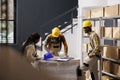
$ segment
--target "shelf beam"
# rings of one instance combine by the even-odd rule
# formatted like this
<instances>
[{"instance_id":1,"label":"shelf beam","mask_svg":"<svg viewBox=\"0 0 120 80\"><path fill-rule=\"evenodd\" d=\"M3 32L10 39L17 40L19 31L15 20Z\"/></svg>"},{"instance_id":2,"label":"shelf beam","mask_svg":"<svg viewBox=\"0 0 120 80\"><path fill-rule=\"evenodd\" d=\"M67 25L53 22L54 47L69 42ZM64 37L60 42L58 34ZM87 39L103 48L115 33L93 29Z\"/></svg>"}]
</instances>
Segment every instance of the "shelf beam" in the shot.
<instances>
[{"instance_id":1,"label":"shelf beam","mask_svg":"<svg viewBox=\"0 0 120 80\"><path fill-rule=\"evenodd\" d=\"M102 57L102 59L110 61L117 64L120 64L120 60L111 59L111 58Z\"/></svg>"},{"instance_id":2,"label":"shelf beam","mask_svg":"<svg viewBox=\"0 0 120 80\"><path fill-rule=\"evenodd\" d=\"M103 74L116 79L116 80L120 80L120 77L116 75L115 75L102 71L102 75Z\"/></svg>"}]
</instances>

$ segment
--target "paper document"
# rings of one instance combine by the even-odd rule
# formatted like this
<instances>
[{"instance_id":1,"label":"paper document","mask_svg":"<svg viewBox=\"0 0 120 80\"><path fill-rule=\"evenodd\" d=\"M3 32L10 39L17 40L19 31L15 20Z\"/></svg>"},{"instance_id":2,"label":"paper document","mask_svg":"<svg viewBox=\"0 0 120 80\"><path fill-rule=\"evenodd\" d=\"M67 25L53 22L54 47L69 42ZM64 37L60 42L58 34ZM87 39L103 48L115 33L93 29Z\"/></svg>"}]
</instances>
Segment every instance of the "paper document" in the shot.
<instances>
[{"instance_id":1,"label":"paper document","mask_svg":"<svg viewBox=\"0 0 120 80\"><path fill-rule=\"evenodd\" d=\"M59 59L54 60L57 61L64 61L62 62L66 61L69 61L71 59L63 59L59 58Z\"/></svg>"},{"instance_id":2,"label":"paper document","mask_svg":"<svg viewBox=\"0 0 120 80\"><path fill-rule=\"evenodd\" d=\"M64 61L62 62L67 61L68 61L74 58L70 57L65 57L63 58L58 58L54 60L57 61Z\"/></svg>"}]
</instances>

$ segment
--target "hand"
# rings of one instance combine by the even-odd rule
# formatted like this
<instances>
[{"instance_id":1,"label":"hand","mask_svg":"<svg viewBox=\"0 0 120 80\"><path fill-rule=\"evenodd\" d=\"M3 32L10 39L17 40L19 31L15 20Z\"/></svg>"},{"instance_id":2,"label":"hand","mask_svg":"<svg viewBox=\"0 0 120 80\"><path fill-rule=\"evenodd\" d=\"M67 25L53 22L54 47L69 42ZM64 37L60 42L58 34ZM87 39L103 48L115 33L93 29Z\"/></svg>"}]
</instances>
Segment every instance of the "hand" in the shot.
<instances>
[{"instance_id":1,"label":"hand","mask_svg":"<svg viewBox=\"0 0 120 80\"><path fill-rule=\"evenodd\" d=\"M36 60L40 60L42 58L36 58Z\"/></svg>"},{"instance_id":2,"label":"hand","mask_svg":"<svg viewBox=\"0 0 120 80\"><path fill-rule=\"evenodd\" d=\"M101 58L101 54L99 53L95 55L99 58Z\"/></svg>"},{"instance_id":3,"label":"hand","mask_svg":"<svg viewBox=\"0 0 120 80\"><path fill-rule=\"evenodd\" d=\"M65 57L69 57L66 53L65 56Z\"/></svg>"},{"instance_id":4,"label":"hand","mask_svg":"<svg viewBox=\"0 0 120 80\"><path fill-rule=\"evenodd\" d=\"M94 56L92 55L90 56L88 57L91 58Z\"/></svg>"},{"instance_id":5,"label":"hand","mask_svg":"<svg viewBox=\"0 0 120 80\"><path fill-rule=\"evenodd\" d=\"M91 58L95 56L95 55L88 53L89 58Z\"/></svg>"},{"instance_id":6,"label":"hand","mask_svg":"<svg viewBox=\"0 0 120 80\"><path fill-rule=\"evenodd\" d=\"M94 50L89 50L89 54L90 53Z\"/></svg>"}]
</instances>

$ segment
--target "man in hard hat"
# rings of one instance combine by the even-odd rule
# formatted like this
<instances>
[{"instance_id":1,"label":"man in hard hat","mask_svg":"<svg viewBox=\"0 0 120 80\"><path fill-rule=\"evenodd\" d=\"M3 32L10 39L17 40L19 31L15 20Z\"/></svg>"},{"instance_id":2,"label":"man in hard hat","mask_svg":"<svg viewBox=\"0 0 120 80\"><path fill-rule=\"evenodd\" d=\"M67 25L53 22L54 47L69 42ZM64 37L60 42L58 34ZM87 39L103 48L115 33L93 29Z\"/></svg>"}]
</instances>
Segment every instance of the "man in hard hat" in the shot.
<instances>
[{"instance_id":1,"label":"man in hard hat","mask_svg":"<svg viewBox=\"0 0 120 80\"><path fill-rule=\"evenodd\" d=\"M63 34L61 34L59 29L60 28L56 27L52 29L52 33L47 36L45 40L44 47L47 52L49 52L53 53L54 56L58 56L58 52L61 50L62 44L63 42L64 48L64 52L65 56L68 56L68 48L66 40Z\"/></svg>"},{"instance_id":2,"label":"man in hard hat","mask_svg":"<svg viewBox=\"0 0 120 80\"><path fill-rule=\"evenodd\" d=\"M77 68L77 72L78 78L80 80L86 80L85 77L85 73L88 69L89 71L90 69L91 75L92 80L98 80L98 74L96 73L98 68L95 66L97 66L97 62L100 57L100 40L98 34L93 31L92 32L91 26L92 28L92 24L90 20L86 20L82 22L84 23L82 24L84 32L89 35L90 40L90 44L91 50L89 50L88 55L85 59L84 58L83 65L82 66Z\"/></svg>"}]
</instances>

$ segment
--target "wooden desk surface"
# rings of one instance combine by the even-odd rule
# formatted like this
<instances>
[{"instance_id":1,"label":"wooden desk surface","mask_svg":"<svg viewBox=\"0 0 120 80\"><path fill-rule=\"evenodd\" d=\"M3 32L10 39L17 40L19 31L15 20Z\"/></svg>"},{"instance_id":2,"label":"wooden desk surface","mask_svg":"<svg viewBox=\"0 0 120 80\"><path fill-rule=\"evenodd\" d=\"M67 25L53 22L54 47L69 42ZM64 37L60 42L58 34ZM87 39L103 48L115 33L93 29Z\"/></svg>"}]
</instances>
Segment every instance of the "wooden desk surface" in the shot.
<instances>
[{"instance_id":1,"label":"wooden desk surface","mask_svg":"<svg viewBox=\"0 0 120 80\"><path fill-rule=\"evenodd\" d=\"M51 61L43 61L45 60L41 61L40 60L39 67L39 68L43 70L43 69L47 71L48 72L50 72L51 76L52 76L58 79L59 80L77 80L76 73L76 69L80 62L80 60L78 60L72 59L72 60L65 62Z\"/></svg>"}]
</instances>

